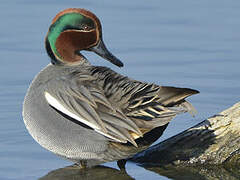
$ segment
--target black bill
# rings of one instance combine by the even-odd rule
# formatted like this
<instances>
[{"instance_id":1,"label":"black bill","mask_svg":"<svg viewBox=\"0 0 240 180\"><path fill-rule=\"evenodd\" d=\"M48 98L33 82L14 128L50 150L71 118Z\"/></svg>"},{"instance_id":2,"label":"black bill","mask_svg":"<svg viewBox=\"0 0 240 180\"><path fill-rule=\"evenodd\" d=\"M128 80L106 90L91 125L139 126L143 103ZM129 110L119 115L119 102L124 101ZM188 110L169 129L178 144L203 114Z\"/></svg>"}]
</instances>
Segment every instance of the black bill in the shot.
<instances>
[{"instance_id":1,"label":"black bill","mask_svg":"<svg viewBox=\"0 0 240 180\"><path fill-rule=\"evenodd\" d=\"M123 63L110 52L108 50L102 40L99 40L98 44L96 46L89 48L89 50L94 52L100 56L114 64L119 67L123 67Z\"/></svg>"}]
</instances>

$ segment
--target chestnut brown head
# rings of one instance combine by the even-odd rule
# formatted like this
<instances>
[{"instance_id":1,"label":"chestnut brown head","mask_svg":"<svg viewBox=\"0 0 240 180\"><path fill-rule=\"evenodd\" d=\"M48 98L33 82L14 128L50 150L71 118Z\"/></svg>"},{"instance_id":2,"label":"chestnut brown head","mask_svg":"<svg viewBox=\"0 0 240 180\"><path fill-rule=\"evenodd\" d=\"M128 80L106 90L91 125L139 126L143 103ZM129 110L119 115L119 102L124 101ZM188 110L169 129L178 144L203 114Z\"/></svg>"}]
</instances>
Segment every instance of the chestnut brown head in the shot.
<instances>
[{"instance_id":1,"label":"chestnut brown head","mask_svg":"<svg viewBox=\"0 0 240 180\"><path fill-rule=\"evenodd\" d=\"M46 48L47 52L50 57L53 64L73 64L78 62L82 60L82 56L80 51L85 50L92 51L114 64L122 68L123 63L109 52L103 42L102 37L102 31L101 24L98 18L92 13L84 9L71 8L63 11L57 14L53 20L46 37Z\"/></svg>"}]
</instances>

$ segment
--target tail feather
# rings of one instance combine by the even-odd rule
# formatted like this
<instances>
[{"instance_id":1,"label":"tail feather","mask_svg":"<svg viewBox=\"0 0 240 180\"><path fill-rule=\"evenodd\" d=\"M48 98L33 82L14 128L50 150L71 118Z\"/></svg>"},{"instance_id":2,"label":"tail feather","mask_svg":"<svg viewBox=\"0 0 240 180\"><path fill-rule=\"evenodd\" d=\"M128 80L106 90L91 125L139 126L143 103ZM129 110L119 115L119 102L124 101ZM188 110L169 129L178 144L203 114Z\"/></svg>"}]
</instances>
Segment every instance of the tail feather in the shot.
<instances>
[{"instance_id":1,"label":"tail feather","mask_svg":"<svg viewBox=\"0 0 240 180\"><path fill-rule=\"evenodd\" d=\"M136 96L135 94L135 99L132 99L133 103L129 107L129 111L126 115L130 118L136 123L139 128L146 128L150 130L154 128L168 124L176 115L181 113L188 112L193 116L196 114L196 110L190 103L185 100L188 96L199 93L198 91L192 89L184 88L167 87L165 86L162 87L154 85L150 85L153 87L146 86L148 87L147 91L143 88L141 92L144 90L145 96ZM146 95L148 95L147 100L146 99ZM159 89L156 91L156 87Z\"/></svg>"},{"instance_id":2,"label":"tail feather","mask_svg":"<svg viewBox=\"0 0 240 180\"><path fill-rule=\"evenodd\" d=\"M199 93L199 91L187 88L179 88L164 86L163 85L160 89L158 94L159 98L158 102L164 105L165 106L173 106L175 105L183 102L183 100L189 96Z\"/></svg>"}]
</instances>

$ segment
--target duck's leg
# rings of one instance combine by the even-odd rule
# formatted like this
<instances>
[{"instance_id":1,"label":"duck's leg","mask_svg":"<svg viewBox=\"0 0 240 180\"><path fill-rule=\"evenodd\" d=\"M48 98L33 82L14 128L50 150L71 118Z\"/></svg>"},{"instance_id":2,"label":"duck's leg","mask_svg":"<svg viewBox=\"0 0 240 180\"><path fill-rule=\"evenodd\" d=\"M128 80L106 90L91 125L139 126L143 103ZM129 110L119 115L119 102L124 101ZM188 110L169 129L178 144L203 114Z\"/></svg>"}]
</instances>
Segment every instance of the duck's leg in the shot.
<instances>
[{"instance_id":1,"label":"duck's leg","mask_svg":"<svg viewBox=\"0 0 240 180\"><path fill-rule=\"evenodd\" d=\"M71 167L75 169L75 168L78 169L86 169L87 167L87 162L85 161L78 161L78 162L70 166Z\"/></svg>"},{"instance_id":2,"label":"duck's leg","mask_svg":"<svg viewBox=\"0 0 240 180\"><path fill-rule=\"evenodd\" d=\"M121 159L123 160L119 160L118 159L117 164L120 170L122 170L126 171L125 167L127 160L125 159Z\"/></svg>"},{"instance_id":3,"label":"duck's leg","mask_svg":"<svg viewBox=\"0 0 240 180\"><path fill-rule=\"evenodd\" d=\"M80 168L81 169L86 169L87 167L87 161L79 161L78 165Z\"/></svg>"}]
</instances>

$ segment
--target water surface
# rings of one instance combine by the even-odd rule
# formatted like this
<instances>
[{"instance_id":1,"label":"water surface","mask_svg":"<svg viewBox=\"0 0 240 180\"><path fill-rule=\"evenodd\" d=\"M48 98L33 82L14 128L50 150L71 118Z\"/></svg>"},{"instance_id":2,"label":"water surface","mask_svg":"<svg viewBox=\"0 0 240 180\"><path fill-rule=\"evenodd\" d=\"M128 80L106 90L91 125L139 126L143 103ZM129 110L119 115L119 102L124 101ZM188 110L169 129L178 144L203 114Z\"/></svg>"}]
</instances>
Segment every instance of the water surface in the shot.
<instances>
[{"instance_id":1,"label":"water surface","mask_svg":"<svg viewBox=\"0 0 240 180\"><path fill-rule=\"evenodd\" d=\"M193 1L187 0L156 1L152 0L146 1L114 1L106 0L100 1L78 0L49 0L34 1L28 0L0 1L0 15L1 19L0 38L0 53L1 57L0 76L0 163L0 180L16 180L37 179L43 177L53 170L71 165L71 163L56 156L39 146L30 136L24 126L21 115L23 98L32 79L49 61L44 48L44 38L51 20L60 10L71 7L79 7L91 10L102 20L104 41L111 51L125 63L125 68L119 69L91 53L84 53L93 64L108 66L120 73L124 74L136 79L164 85L193 88L199 90L201 94L191 97L190 101L198 110L197 116L193 119L189 114L181 115L174 119L158 142L163 140L203 120L208 117L229 107L240 100L240 20L240 2L232 0ZM160 175L131 163L127 163L127 172L129 177L137 179L159 179ZM110 168L117 169L116 162L103 164ZM114 172L118 170L108 170L108 173ZM169 179L164 176L160 179ZM117 176L121 180L121 175Z\"/></svg>"}]
</instances>

